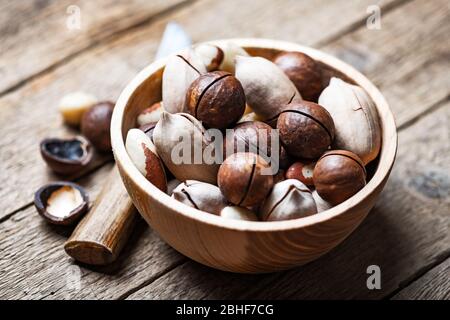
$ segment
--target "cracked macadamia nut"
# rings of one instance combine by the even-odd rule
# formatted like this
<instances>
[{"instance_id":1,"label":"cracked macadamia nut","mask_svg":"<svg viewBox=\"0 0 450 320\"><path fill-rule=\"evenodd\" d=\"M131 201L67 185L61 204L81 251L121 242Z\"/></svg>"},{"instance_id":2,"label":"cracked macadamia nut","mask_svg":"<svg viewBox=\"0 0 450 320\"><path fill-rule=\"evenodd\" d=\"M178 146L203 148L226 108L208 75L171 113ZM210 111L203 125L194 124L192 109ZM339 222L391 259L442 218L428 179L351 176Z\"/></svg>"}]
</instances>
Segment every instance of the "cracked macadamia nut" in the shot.
<instances>
[{"instance_id":1,"label":"cracked macadamia nut","mask_svg":"<svg viewBox=\"0 0 450 320\"><path fill-rule=\"evenodd\" d=\"M82 92L75 92L66 95L61 99L59 103L58 108L62 116L65 123L71 126L77 127L80 125L83 114L90 108L98 102L97 98L95 96Z\"/></svg>"},{"instance_id":2,"label":"cracked macadamia nut","mask_svg":"<svg viewBox=\"0 0 450 320\"><path fill-rule=\"evenodd\" d=\"M248 209L244 207L234 206L228 206L224 208L223 208L220 213L219 215L224 218L227 219L235 220L254 221L258 221L258 219L255 213Z\"/></svg>"},{"instance_id":3,"label":"cracked macadamia nut","mask_svg":"<svg viewBox=\"0 0 450 320\"><path fill-rule=\"evenodd\" d=\"M279 116L277 122L277 127L279 131L281 141L287 152L292 156L301 158L312 159L320 157L329 147L333 141L334 137L334 125L333 120L329 113L321 106L312 102L302 101L302 102L289 104L286 108Z\"/></svg>"},{"instance_id":4,"label":"cracked macadamia nut","mask_svg":"<svg viewBox=\"0 0 450 320\"><path fill-rule=\"evenodd\" d=\"M84 136L93 144L96 149L102 152L106 152L111 151L111 145L110 132L111 120L114 107L114 102L104 101L96 104L84 113L81 123L81 131Z\"/></svg>"},{"instance_id":5,"label":"cracked macadamia nut","mask_svg":"<svg viewBox=\"0 0 450 320\"><path fill-rule=\"evenodd\" d=\"M319 195L326 201L334 205L338 205L355 194L365 186L366 182L366 171L362 160L355 154L349 151L341 150L333 150L324 154L317 162L313 174L314 184Z\"/></svg>"},{"instance_id":6,"label":"cracked macadamia nut","mask_svg":"<svg viewBox=\"0 0 450 320\"><path fill-rule=\"evenodd\" d=\"M241 84L232 74L222 71L216 71L202 75L193 82L187 91L184 109L209 128L225 129L234 124L241 118L245 110L245 95Z\"/></svg>"},{"instance_id":7,"label":"cracked macadamia nut","mask_svg":"<svg viewBox=\"0 0 450 320\"><path fill-rule=\"evenodd\" d=\"M167 189L167 180L163 164L156 152L155 147L149 137L142 131L138 129L132 129L128 131L126 142L126 149L128 154L135 165L138 169L146 178L149 181L161 190L165 192Z\"/></svg>"},{"instance_id":8,"label":"cracked macadamia nut","mask_svg":"<svg viewBox=\"0 0 450 320\"><path fill-rule=\"evenodd\" d=\"M189 114L182 113L172 114L164 112L161 117L156 126L153 133L153 140L158 154L172 174L180 181L193 180L216 184L219 165L216 160L216 150L221 153L221 141L216 148L216 143L212 136L209 134L198 120ZM203 157L200 159L196 159L196 154Z\"/></svg>"},{"instance_id":9,"label":"cracked macadamia nut","mask_svg":"<svg viewBox=\"0 0 450 320\"><path fill-rule=\"evenodd\" d=\"M287 76L280 68L270 61L261 57L248 57L236 56L236 77L242 84L248 104L252 107L253 111L263 120L267 120L275 118L285 107L289 103L303 100L295 86Z\"/></svg>"},{"instance_id":10,"label":"cracked macadamia nut","mask_svg":"<svg viewBox=\"0 0 450 320\"><path fill-rule=\"evenodd\" d=\"M137 118L137 122L138 126L143 126L150 123L155 123L159 121L161 115L164 110L162 102L158 102L145 109L139 114Z\"/></svg>"},{"instance_id":11,"label":"cracked macadamia nut","mask_svg":"<svg viewBox=\"0 0 450 320\"><path fill-rule=\"evenodd\" d=\"M311 192L306 185L295 179L289 179L278 183L274 186L271 192L265 200L259 212L260 217L264 221L275 221L295 219L309 216L317 213L316 205Z\"/></svg>"},{"instance_id":12,"label":"cracked macadamia nut","mask_svg":"<svg viewBox=\"0 0 450 320\"><path fill-rule=\"evenodd\" d=\"M80 172L88 166L93 157L93 149L90 143L84 137L79 136L69 139L63 139L55 138L45 139L41 142L40 147L41 156L47 164L51 170L58 174L65 175L69 175Z\"/></svg>"},{"instance_id":13,"label":"cracked macadamia nut","mask_svg":"<svg viewBox=\"0 0 450 320\"><path fill-rule=\"evenodd\" d=\"M207 44L200 44L194 47L195 53L200 57L208 72L214 71L218 70L224 59L224 53L222 49L215 45L210 44L206 43Z\"/></svg>"},{"instance_id":14,"label":"cracked macadamia nut","mask_svg":"<svg viewBox=\"0 0 450 320\"><path fill-rule=\"evenodd\" d=\"M89 200L86 191L80 186L76 184L68 182L54 182L40 188L35 194L34 203L39 214L51 224L68 226L76 222L87 212L89 205Z\"/></svg>"},{"instance_id":15,"label":"cracked macadamia nut","mask_svg":"<svg viewBox=\"0 0 450 320\"><path fill-rule=\"evenodd\" d=\"M306 185L309 186L314 186L313 177L313 172L315 164L315 162L298 161L294 163L287 169L286 174L286 179L295 179L300 181Z\"/></svg>"},{"instance_id":16,"label":"cracked macadamia nut","mask_svg":"<svg viewBox=\"0 0 450 320\"><path fill-rule=\"evenodd\" d=\"M217 186L211 184L193 180L187 180L186 182L182 183L175 188L172 194L173 198L187 205L197 209L217 215L219 215L222 209L226 207L228 203L226 199L222 194L220 190Z\"/></svg>"},{"instance_id":17,"label":"cracked macadamia nut","mask_svg":"<svg viewBox=\"0 0 450 320\"><path fill-rule=\"evenodd\" d=\"M377 157L381 147L381 129L377 110L375 105L370 96L361 87L347 83L337 78L332 78L328 87L322 93L319 98L319 104L323 106L331 115L334 121L335 129L335 139L333 145L333 149L339 149L348 150L358 155L365 165Z\"/></svg>"},{"instance_id":18,"label":"cracked macadamia nut","mask_svg":"<svg viewBox=\"0 0 450 320\"><path fill-rule=\"evenodd\" d=\"M189 49L180 54L169 57L169 58L164 69L162 80L162 93L163 103L165 111L172 113L187 112L184 108L186 95L187 90L193 81L197 79L202 74L206 73L206 68L201 58L191 49Z\"/></svg>"},{"instance_id":19,"label":"cracked macadamia nut","mask_svg":"<svg viewBox=\"0 0 450 320\"><path fill-rule=\"evenodd\" d=\"M235 153L227 158L220 167L218 174L218 186L226 198L232 203L239 206L249 207L258 204L266 197L273 185L273 178L269 164L261 157L253 153Z\"/></svg>"},{"instance_id":20,"label":"cracked macadamia nut","mask_svg":"<svg viewBox=\"0 0 450 320\"><path fill-rule=\"evenodd\" d=\"M322 90L322 70L318 63L306 54L299 52L281 52L275 57L274 62L289 78L294 84L304 100L316 102L317 101Z\"/></svg>"}]
</instances>

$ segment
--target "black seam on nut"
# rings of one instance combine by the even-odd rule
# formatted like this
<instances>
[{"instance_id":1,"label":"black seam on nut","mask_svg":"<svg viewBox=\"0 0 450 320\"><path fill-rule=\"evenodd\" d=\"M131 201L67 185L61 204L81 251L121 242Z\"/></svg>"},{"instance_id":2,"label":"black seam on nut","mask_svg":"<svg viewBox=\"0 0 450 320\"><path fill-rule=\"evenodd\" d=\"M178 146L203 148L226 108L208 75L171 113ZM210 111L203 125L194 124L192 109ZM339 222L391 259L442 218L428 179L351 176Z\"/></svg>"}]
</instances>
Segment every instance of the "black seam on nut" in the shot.
<instances>
[{"instance_id":1,"label":"black seam on nut","mask_svg":"<svg viewBox=\"0 0 450 320\"><path fill-rule=\"evenodd\" d=\"M200 210L198 206L196 204L192 199L189 194L185 189L182 189L181 191L187 198L196 209Z\"/></svg>"},{"instance_id":2,"label":"black seam on nut","mask_svg":"<svg viewBox=\"0 0 450 320\"><path fill-rule=\"evenodd\" d=\"M288 104L287 102L288 106L293 100L296 95L295 91L294 93L291 98L290 97Z\"/></svg>"},{"instance_id":3,"label":"black seam on nut","mask_svg":"<svg viewBox=\"0 0 450 320\"><path fill-rule=\"evenodd\" d=\"M175 55L185 61L188 65L200 75L201 74L189 61L182 56L180 55Z\"/></svg>"},{"instance_id":4,"label":"black seam on nut","mask_svg":"<svg viewBox=\"0 0 450 320\"><path fill-rule=\"evenodd\" d=\"M357 160L353 157L352 156L339 153L336 153L330 152L322 156L319 160L320 160L328 156L334 155L346 157L356 162L363 170L365 175L367 176L367 173L365 167Z\"/></svg>"},{"instance_id":5,"label":"black seam on nut","mask_svg":"<svg viewBox=\"0 0 450 320\"><path fill-rule=\"evenodd\" d=\"M268 219L273 212L282 201L296 188L295 186L291 185L288 189L288 191L273 207L269 212L269 213L266 218L266 220Z\"/></svg>"},{"instance_id":6,"label":"black seam on nut","mask_svg":"<svg viewBox=\"0 0 450 320\"><path fill-rule=\"evenodd\" d=\"M252 166L252 169L249 180L242 198L238 205L240 206L244 201L246 198L250 189L253 179L255 171L256 171L256 158L255 156L255 161Z\"/></svg>"},{"instance_id":7,"label":"black seam on nut","mask_svg":"<svg viewBox=\"0 0 450 320\"><path fill-rule=\"evenodd\" d=\"M231 76L231 74L226 74L216 79L206 86L205 88L200 95L195 106L194 112L194 116L197 118L198 114L197 116L198 107L204 95L208 90L210 88L215 84L221 80L227 77Z\"/></svg>"},{"instance_id":8,"label":"black seam on nut","mask_svg":"<svg viewBox=\"0 0 450 320\"><path fill-rule=\"evenodd\" d=\"M332 143L333 139L331 133L325 125L310 115L306 113L296 110L290 109L285 110L281 111L279 115L283 114L281 113L291 112L295 113L300 114L312 120L320 125L327 133L330 139L330 143Z\"/></svg>"}]
</instances>

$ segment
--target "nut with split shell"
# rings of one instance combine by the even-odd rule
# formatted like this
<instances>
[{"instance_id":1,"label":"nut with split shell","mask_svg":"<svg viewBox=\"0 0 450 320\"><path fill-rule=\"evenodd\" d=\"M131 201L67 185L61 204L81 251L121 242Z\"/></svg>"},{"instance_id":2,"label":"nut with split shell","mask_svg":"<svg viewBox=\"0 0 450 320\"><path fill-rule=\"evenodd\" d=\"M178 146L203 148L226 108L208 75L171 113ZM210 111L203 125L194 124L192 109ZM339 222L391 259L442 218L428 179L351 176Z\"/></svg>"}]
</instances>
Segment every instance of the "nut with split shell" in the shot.
<instances>
[{"instance_id":1,"label":"nut with split shell","mask_svg":"<svg viewBox=\"0 0 450 320\"><path fill-rule=\"evenodd\" d=\"M52 171L61 175L70 175L81 171L87 167L93 158L93 150L92 146L88 140L81 136L67 139L53 138L44 139L40 144L40 151L42 157Z\"/></svg>"},{"instance_id":2,"label":"nut with split shell","mask_svg":"<svg viewBox=\"0 0 450 320\"><path fill-rule=\"evenodd\" d=\"M250 207L258 204L266 197L273 185L273 178L269 164L260 156L253 153L245 153L239 152L227 157L220 167L218 174L218 186L226 198L232 203L239 206Z\"/></svg>"},{"instance_id":3,"label":"nut with split shell","mask_svg":"<svg viewBox=\"0 0 450 320\"><path fill-rule=\"evenodd\" d=\"M347 83L339 78L332 78L328 87L325 88L319 98L319 104L323 106L331 115L334 121L335 129L335 139L333 145L333 149L341 149L350 151L358 155L365 165L377 157L381 147L381 129L377 110L375 105L370 96L361 87Z\"/></svg>"},{"instance_id":4,"label":"nut with split shell","mask_svg":"<svg viewBox=\"0 0 450 320\"><path fill-rule=\"evenodd\" d=\"M204 74L197 78L189 87L187 91L185 103L185 109L192 115L203 123L207 127L211 128L224 129L236 123L242 116L245 110L245 95L241 84L232 74L222 71L217 71Z\"/></svg>"},{"instance_id":5,"label":"nut with split shell","mask_svg":"<svg viewBox=\"0 0 450 320\"><path fill-rule=\"evenodd\" d=\"M289 179L278 183L274 186L270 194L268 195L259 211L260 218L264 221L275 221L295 219L309 216L317 213L317 208L311 192L303 183L295 179Z\"/></svg>"},{"instance_id":6,"label":"nut with split shell","mask_svg":"<svg viewBox=\"0 0 450 320\"><path fill-rule=\"evenodd\" d=\"M228 206L224 208L223 208L219 214L222 217L226 219L238 220L251 221L258 221L258 218L254 212L244 207L234 206Z\"/></svg>"},{"instance_id":7,"label":"nut with split shell","mask_svg":"<svg viewBox=\"0 0 450 320\"><path fill-rule=\"evenodd\" d=\"M339 204L352 196L365 186L366 182L366 171L362 160L355 154L349 151L343 150L333 150L327 152L318 160L314 169L313 178L316 189L321 198L333 205Z\"/></svg>"},{"instance_id":8,"label":"nut with split shell","mask_svg":"<svg viewBox=\"0 0 450 320\"><path fill-rule=\"evenodd\" d=\"M149 137L142 131L138 129L132 129L128 131L126 142L126 151L137 168L145 177L149 181L165 193L167 189L167 180L163 164L157 154L156 149Z\"/></svg>"},{"instance_id":9,"label":"nut with split shell","mask_svg":"<svg viewBox=\"0 0 450 320\"><path fill-rule=\"evenodd\" d=\"M188 89L192 82L202 74L206 73L206 69L201 58L191 49L189 49L179 54L169 57L163 72L162 81L162 99L165 111L175 114L181 112L185 112L184 108L187 89Z\"/></svg>"},{"instance_id":10,"label":"nut with split shell","mask_svg":"<svg viewBox=\"0 0 450 320\"><path fill-rule=\"evenodd\" d=\"M300 158L313 159L320 157L329 147L333 141L334 137L334 125L333 120L329 113L321 106L312 102L304 101L297 103L292 103L287 106L278 117L277 124L279 131L281 141L287 152L292 156Z\"/></svg>"},{"instance_id":11,"label":"nut with split shell","mask_svg":"<svg viewBox=\"0 0 450 320\"><path fill-rule=\"evenodd\" d=\"M294 84L304 100L315 102L317 102L318 99L322 90L322 69L316 61L304 53L298 52L292 52L282 51L273 60L278 67L284 71L284 72Z\"/></svg>"},{"instance_id":12,"label":"nut with split shell","mask_svg":"<svg viewBox=\"0 0 450 320\"><path fill-rule=\"evenodd\" d=\"M109 101L103 101L96 104L84 113L81 122L81 131L84 136L93 144L96 149L102 152L109 152L112 150L111 143L110 132L111 120L114 107L114 103Z\"/></svg>"},{"instance_id":13,"label":"nut with split shell","mask_svg":"<svg viewBox=\"0 0 450 320\"><path fill-rule=\"evenodd\" d=\"M228 203L226 199L222 194L220 190L217 186L211 184L193 180L188 180L183 183L179 184L174 190L171 197L187 205L202 211L208 212L217 215L219 215L222 209L226 207Z\"/></svg>"},{"instance_id":14,"label":"nut with split shell","mask_svg":"<svg viewBox=\"0 0 450 320\"><path fill-rule=\"evenodd\" d=\"M282 70L272 62L262 57L250 57L236 56L236 77L242 84L248 104L252 107L253 111L263 120L270 120L276 118L280 112L284 109L287 104L294 102L301 101L302 97L292 82Z\"/></svg>"},{"instance_id":15,"label":"nut with split shell","mask_svg":"<svg viewBox=\"0 0 450 320\"><path fill-rule=\"evenodd\" d=\"M153 133L153 140L158 154L168 169L179 181L194 180L216 184L219 165L216 159L216 152L222 153L222 141L218 142L209 134L198 120L191 115L184 113L172 114L164 112L161 117L156 126ZM195 154L202 155L202 159L196 159Z\"/></svg>"}]
</instances>

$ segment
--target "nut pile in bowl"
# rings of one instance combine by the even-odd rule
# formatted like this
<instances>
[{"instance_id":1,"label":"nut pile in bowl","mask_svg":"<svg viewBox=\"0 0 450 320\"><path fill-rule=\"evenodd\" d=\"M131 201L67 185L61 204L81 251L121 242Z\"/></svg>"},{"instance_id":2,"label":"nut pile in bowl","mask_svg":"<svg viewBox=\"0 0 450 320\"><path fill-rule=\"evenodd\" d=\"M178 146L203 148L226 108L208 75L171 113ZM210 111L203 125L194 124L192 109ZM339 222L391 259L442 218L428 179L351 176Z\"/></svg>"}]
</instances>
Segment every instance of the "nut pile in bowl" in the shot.
<instances>
[{"instance_id":1,"label":"nut pile in bowl","mask_svg":"<svg viewBox=\"0 0 450 320\"><path fill-rule=\"evenodd\" d=\"M378 157L381 144L381 131L376 106L363 88L334 77L325 85L321 64L305 54L298 52L281 52L271 60L261 57L251 56L242 48L230 43L220 47L210 44L201 44L168 58L162 77L162 101L152 104L136 118L136 127L127 133L126 150L136 167L150 182L182 203L208 213L231 219L254 221L275 221L301 218L322 212L350 198L367 184L366 165Z\"/></svg>"}]
</instances>

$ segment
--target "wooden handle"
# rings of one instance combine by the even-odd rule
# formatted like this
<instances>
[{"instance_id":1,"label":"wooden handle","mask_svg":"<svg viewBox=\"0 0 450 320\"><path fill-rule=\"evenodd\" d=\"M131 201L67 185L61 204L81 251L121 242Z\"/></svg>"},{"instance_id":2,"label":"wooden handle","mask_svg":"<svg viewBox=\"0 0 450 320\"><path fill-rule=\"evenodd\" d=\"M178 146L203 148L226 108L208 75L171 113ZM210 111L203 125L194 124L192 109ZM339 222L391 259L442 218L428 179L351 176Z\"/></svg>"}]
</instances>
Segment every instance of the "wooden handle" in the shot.
<instances>
[{"instance_id":1,"label":"wooden handle","mask_svg":"<svg viewBox=\"0 0 450 320\"><path fill-rule=\"evenodd\" d=\"M114 167L93 207L78 225L71 236L65 244L64 247L68 255L81 262L93 265L103 265L111 263L116 259L127 240L137 219L137 213L119 175L117 167Z\"/></svg>"}]
</instances>

